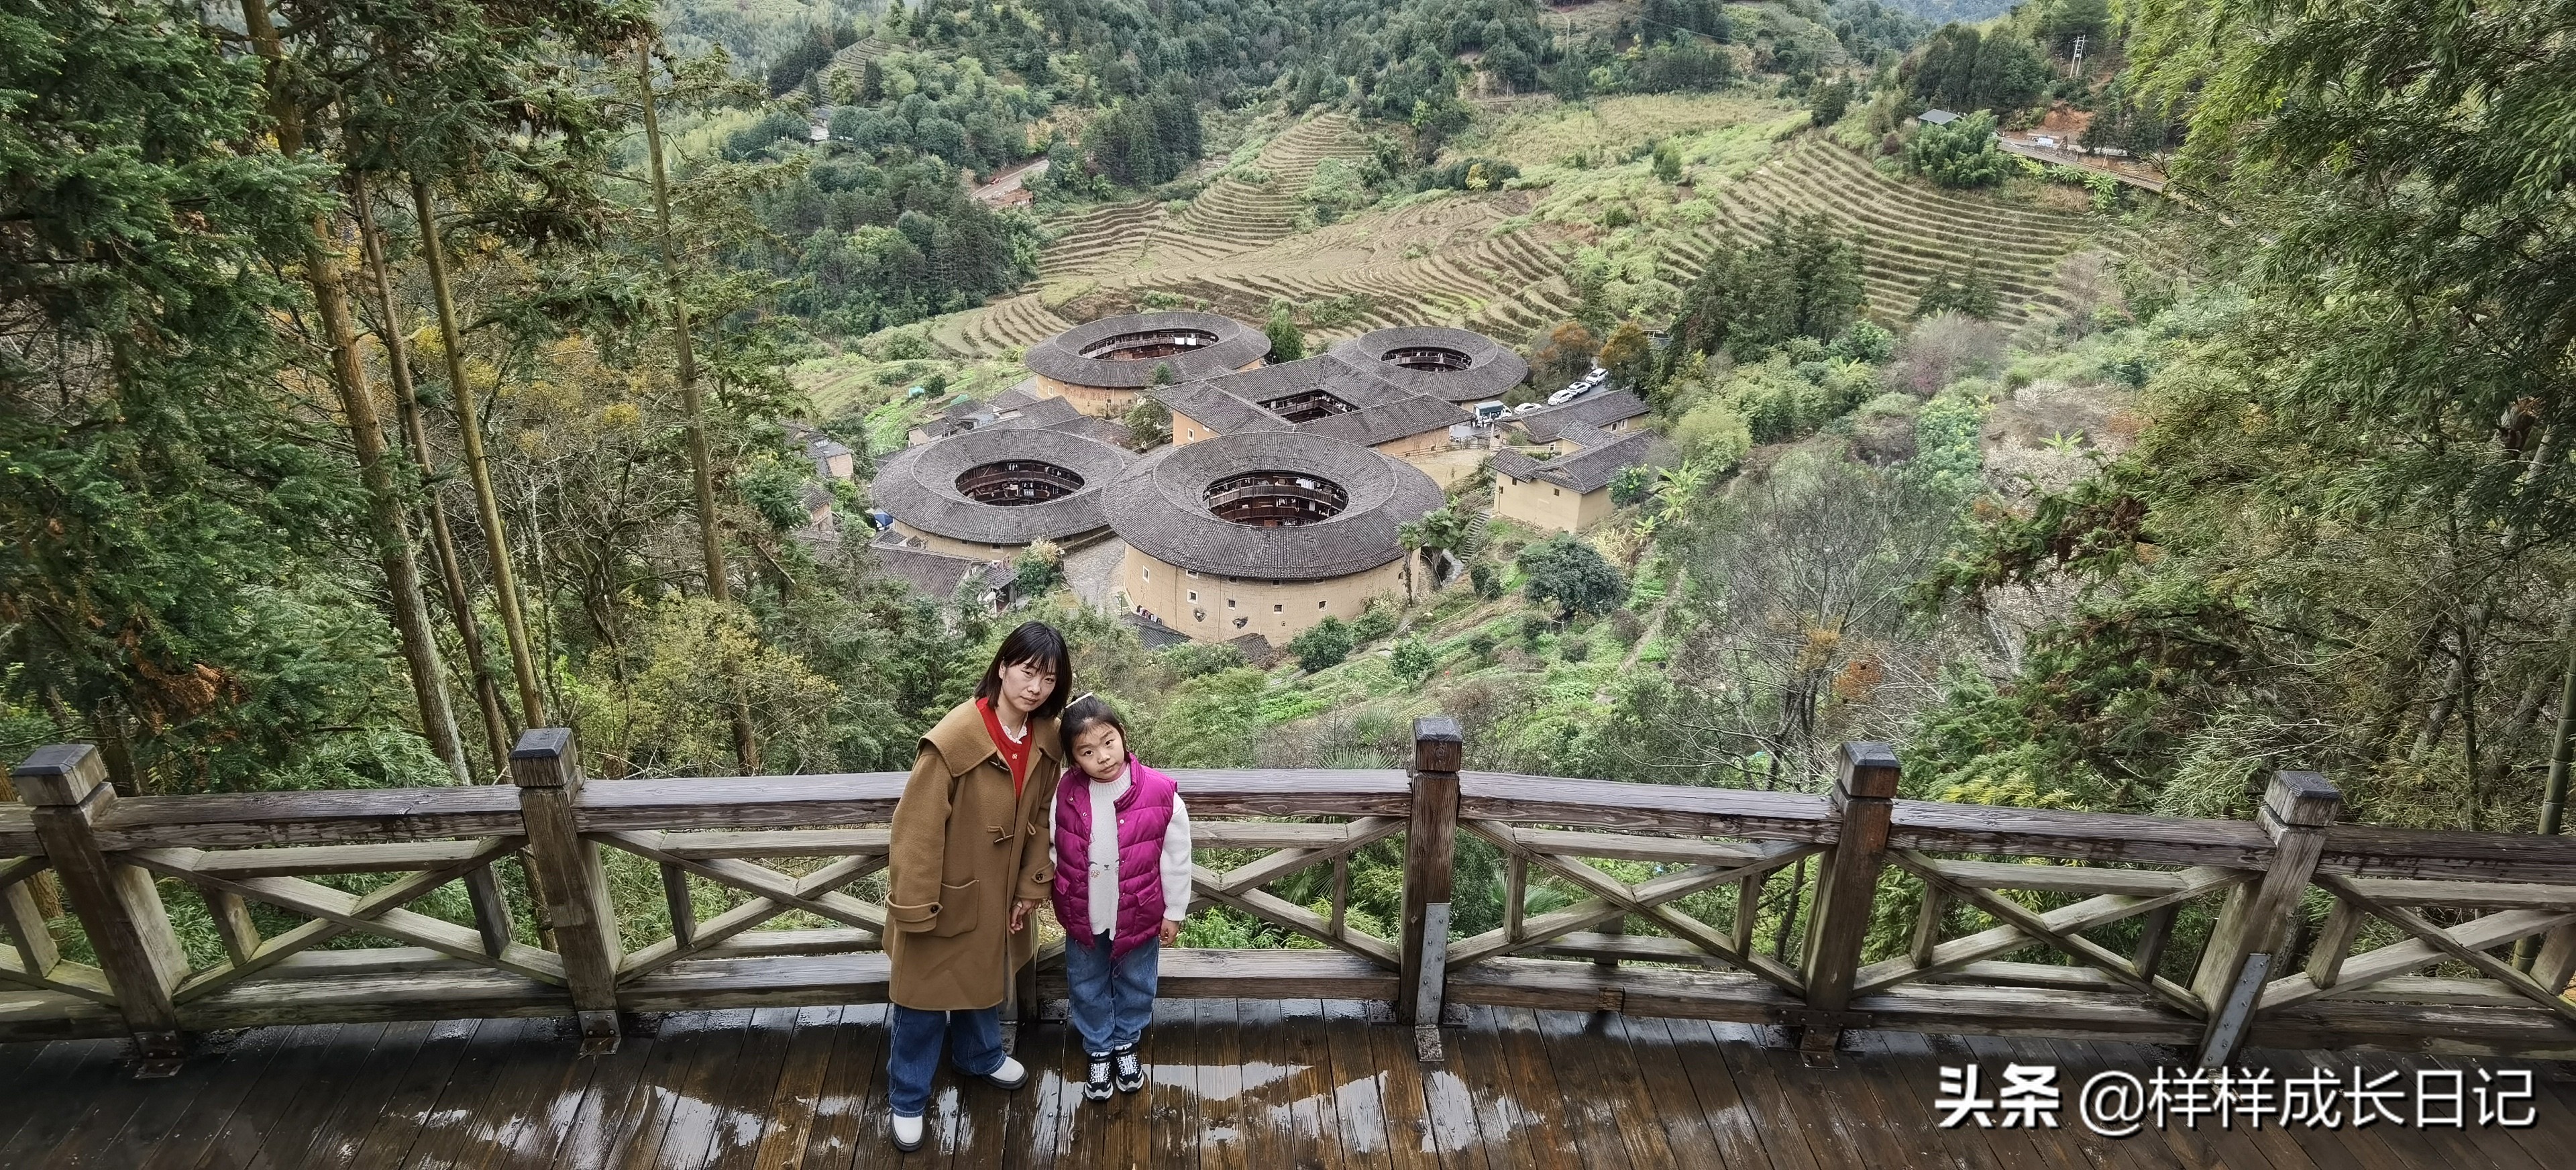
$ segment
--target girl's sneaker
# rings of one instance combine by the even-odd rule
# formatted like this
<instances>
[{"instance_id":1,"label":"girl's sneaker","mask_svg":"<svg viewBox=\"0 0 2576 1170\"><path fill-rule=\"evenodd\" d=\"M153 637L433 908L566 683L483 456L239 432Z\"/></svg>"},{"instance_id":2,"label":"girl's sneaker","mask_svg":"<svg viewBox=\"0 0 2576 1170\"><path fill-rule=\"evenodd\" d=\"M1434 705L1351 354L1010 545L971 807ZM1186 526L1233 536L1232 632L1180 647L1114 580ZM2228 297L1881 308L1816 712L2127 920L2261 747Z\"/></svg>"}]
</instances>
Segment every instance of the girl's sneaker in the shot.
<instances>
[{"instance_id":1,"label":"girl's sneaker","mask_svg":"<svg viewBox=\"0 0 2576 1170\"><path fill-rule=\"evenodd\" d=\"M1145 1076L1135 1047L1130 1045L1112 1051L1111 1057L1115 1064L1116 1086L1120 1092L1134 1093L1141 1090L1145 1082Z\"/></svg>"},{"instance_id":2,"label":"girl's sneaker","mask_svg":"<svg viewBox=\"0 0 2576 1170\"><path fill-rule=\"evenodd\" d=\"M1106 1100L1112 1095L1112 1054L1089 1054L1088 1075L1084 1090L1084 1098L1095 1101Z\"/></svg>"}]
</instances>

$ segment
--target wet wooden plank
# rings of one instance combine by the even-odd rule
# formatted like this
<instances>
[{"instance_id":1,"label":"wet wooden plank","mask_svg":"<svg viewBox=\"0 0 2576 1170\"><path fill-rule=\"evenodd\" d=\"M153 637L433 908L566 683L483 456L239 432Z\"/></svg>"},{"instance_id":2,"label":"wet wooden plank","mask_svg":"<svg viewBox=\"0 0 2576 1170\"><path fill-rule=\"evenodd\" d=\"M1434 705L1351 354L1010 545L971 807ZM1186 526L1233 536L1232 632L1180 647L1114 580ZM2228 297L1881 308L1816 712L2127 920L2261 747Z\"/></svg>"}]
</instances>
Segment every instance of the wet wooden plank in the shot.
<instances>
[{"instance_id":1,"label":"wet wooden plank","mask_svg":"<svg viewBox=\"0 0 2576 1170\"><path fill-rule=\"evenodd\" d=\"M47 1164L65 1166L135 1167L143 1162L203 1105L210 1112L227 1112L239 1098L234 1086L255 1078L275 1051L277 1037L236 1033L200 1038L177 1075L165 1080L131 1082L143 1093L131 1111L101 1103L92 1107L90 1117L54 1147Z\"/></svg>"},{"instance_id":2,"label":"wet wooden plank","mask_svg":"<svg viewBox=\"0 0 2576 1170\"><path fill-rule=\"evenodd\" d=\"M1566 1125L1564 1112L1559 1105L1564 1095L1547 1055L1534 1010L1512 1008L1484 1008L1494 1025L1497 1047L1508 1061L1515 1102L1528 1126L1526 1131L1532 1166L1545 1170L1568 1170L1582 1165L1574 1133Z\"/></svg>"},{"instance_id":3,"label":"wet wooden plank","mask_svg":"<svg viewBox=\"0 0 2576 1170\"><path fill-rule=\"evenodd\" d=\"M185 1061L177 1074L165 1079L139 1079L130 1075L105 1075L89 1082L86 1093L69 1109L71 1125L40 1148L22 1151L23 1163L71 1166L115 1165L103 1159L103 1149L147 1103L164 1094L190 1096L205 1082L207 1071L221 1062L220 1054L201 1054ZM0 1160L0 1166L21 1163Z\"/></svg>"},{"instance_id":4,"label":"wet wooden plank","mask_svg":"<svg viewBox=\"0 0 2576 1170\"><path fill-rule=\"evenodd\" d=\"M1237 1034L1242 1082L1238 1126L1244 1131L1243 1152L1247 1165L1256 1169L1290 1166L1296 1157L1294 1134L1295 1121L1279 1001L1268 999L1243 999L1236 1001Z\"/></svg>"},{"instance_id":5,"label":"wet wooden plank","mask_svg":"<svg viewBox=\"0 0 2576 1170\"><path fill-rule=\"evenodd\" d=\"M840 1034L839 1023L846 1008L812 1007L797 1010L791 1040L766 1111L766 1123L747 1156L729 1159L729 1165L749 1165L758 1170L783 1170L800 1160L824 1090L824 1080Z\"/></svg>"},{"instance_id":6,"label":"wet wooden plank","mask_svg":"<svg viewBox=\"0 0 2576 1170\"><path fill-rule=\"evenodd\" d=\"M387 1103L438 1026L426 1020L387 1024L361 1066L351 1076L338 1104L316 1127L298 1165L317 1168L348 1167L383 1114ZM261 1028L251 1034L272 1037L273 1060L284 1059L283 1053L297 1029ZM244 1083L233 1093L236 1107L250 1086ZM208 1132L221 1127L222 1119L215 1119ZM192 1123L204 1115L202 1110L191 1115Z\"/></svg>"},{"instance_id":7,"label":"wet wooden plank","mask_svg":"<svg viewBox=\"0 0 2576 1170\"><path fill-rule=\"evenodd\" d=\"M1157 999L1153 1023L1141 1048L1148 1076L1146 1095L1151 1118L1151 1140L1146 1165L1191 1170L1198 1166L1196 1099L1197 1093L1196 1028L1195 1007L1187 1000ZM1315 1032L1322 1037L1319 1020Z\"/></svg>"},{"instance_id":8,"label":"wet wooden plank","mask_svg":"<svg viewBox=\"0 0 2576 1170\"><path fill-rule=\"evenodd\" d=\"M1231 1000L1199 1000L1194 1009L1199 1028L1201 1157L1201 1170L1247 1170L1249 1165L1245 1128L1244 1074L1237 1003ZM1079 1044L1068 1043L1068 1056L1078 1055ZM1068 1158L1065 1165L1080 1164Z\"/></svg>"},{"instance_id":9,"label":"wet wooden plank","mask_svg":"<svg viewBox=\"0 0 2576 1170\"><path fill-rule=\"evenodd\" d=\"M697 1165L732 1168L748 1167L755 1161L769 1127L778 1124L779 1114L775 1106L784 1072L799 1029L800 1011L812 1009L775 1008L755 1010L738 1055L712 1074L703 1099L712 1115L709 1144L697 1155Z\"/></svg>"},{"instance_id":10,"label":"wet wooden plank","mask_svg":"<svg viewBox=\"0 0 2576 1170\"><path fill-rule=\"evenodd\" d=\"M157 1168L193 1166L215 1136L222 1131L246 1095L291 1040L293 1029L258 1029L244 1035L226 1056L218 1077L192 1100L186 1112L151 1133L129 1130L145 1139L146 1146L113 1163L123 1167Z\"/></svg>"},{"instance_id":11,"label":"wet wooden plank","mask_svg":"<svg viewBox=\"0 0 2576 1170\"><path fill-rule=\"evenodd\" d=\"M1283 1062L1290 1071L1286 1082L1293 1107L1297 1152L1295 1166L1320 1170L1343 1170L1344 1156L1339 1111L1332 1092L1329 1040L1324 1031L1323 1006L1320 1000L1294 999L1282 1002Z\"/></svg>"},{"instance_id":12,"label":"wet wooden plank","mask_svg":"<svg viewBox=\"0 0 2576 1170\"><path fill-rule=\"evenodd\" d=\"M620 1114L620 1123L603 1131L608 1141L596 1164L603 1167L649 1164L679 1100L671 1087L677 1083L700 1048L705 1032L726 1022L718 1018L732 1013L675 1013L666 1017Z\"/></svg>"},{"instance_id":13,"label":"wet wooden plank","mask_svg":"<svg viewBox=\"0 0 2576 1170\"><path fill-rule=\"evenodd\" d=\"M824 1081L824 1092L817 1105L816 1118L801 1154L801 1165L809 1167L846 1167L860 1160L862 1145L871 1153L892 1153L883 1134L882 1106L889 1008L884 1005L859 1005L845 1009Z\"/></svg>"},{"instance_id":14,"label":"wet wooden plank","mask_svg":"<svg viewBox=\"0 0 2576 1170\"><path fill-rule=\"evenodd\" d=\"M1755 1124L1750 1104L1718 1049L1723 1042L1704 1022L1677 1020L1649 1020L1642 1024L1662 1028L1672 1045L1670 1055L1697 1102L1709 1131L1728 1164L1736 1170L1774 1170L1791 1164L1775 1160L1765 1145L1761 1129ZM1802 1142L1796 1153L1806 1154Z\"/></svg>"},{"instance_id":15,"label":"wet wooden plank","mask_svg":"<svg viewBox=\"0 0 2576 1170\"><path fill-rule=\"evenodd\" d=\"M1765 1046L1756 1053L1777 1078L1792 1108L1814 1125L1809 1129L1811 1144L1819 1128L1846 1154L1840 1161L1873 1165L1945 1167L1962 1165L1933 1135L1897 1133L1879 1113L1879 1108L1864 1080L1839 1063L1859 1059L1856 1053L1840 1053L1836 1068L1807 1065L1802 1052L1785 1045L1778 1047Z\"/></svg>"},{"instance_id":16,"label":"wet wooden plank","mask_svg":"<svg viewBox=\"0 0 2576 1170\"><path fill-rule=\"evenodd\" d=\"M717 1116L705 1104L715 1083L729 1074L732 1061L740 1051L754 1015L754 1009L732 1009L707 1013L705 1027L682 1034L674 1043L675 1061L655 1086L668 1103L658 1117L649 1117L652 1127L627 1154L622 1164L631 1167L692 1166L701 1160L710 1143Z\"/></svg>"},{"instance_id":17,"label":"wet wooden plank","mask_svg":"<svg viewBox=\"0 0 2576 1170\"><path fill-rule=\"evenodd\" d=\"M2183 1167L2242 1167L2248 1170L2285 1170L2235 1134L2218 1131L2211 1118L2202 1118L2199 1126L2186 1125L2172 1119L2160 1129L2151 1117L2144 1119L2145 1129L2137 1138L2151 1144L2159 1139ZM2130 1072L2152 1087L2152 1077L2157 1067L2174 1067L2177 1057L2155 1048L2106 1042L2056 1041L2058 1050L2080 1055L2075 1062L2084 1072L2074 1080L2079 1087L2094 1071L2115 1070Z\"/></svg>"},{"instance_id":18,"label":"wet wooden plank","mask_svg":"<svg viewBox=\"0 0 2576 1170\"><path fill-rule=\"evenodd\" d=\"M1067 1090L1065 1028L1034 1024L1017 1027L1014 1054L1029 1069L1033 1084L1012 1102L1006 1124L1003 1145L1005 1167L1052 1167L1057 1159L1056 1143ZM1172 1005L1186 1015L1191 1010L1188 1001L1174 1001Z\"/></svg>"},{"instance_id":19,"label":"wet wooden plank","mask_svg":"<svg viewBox=\"0 0 2576 1170\"><path fill-rule=\"evenodd\" d=\"M2427 1063L2420 1059L2406 1060L2385 1052L2340 1053L2342 1070L2348 1087L2355 1067L2362 1069L2366 1084L2394 1071L2396 1078L2380 1088L2402 1090L2401 1096L2392 1104L2404 1120L2395 1124L2380 1120L2356 1132L2365 1134L2387 1128L2392 1146L2413 1145L2437 1160L2423 1164L2457 1167L2492 1167L2496 1170L2541 1170L2542 1166L2508 1138L2500 1144L2481 1141L2466 1128L2415 1126L2415 1068ZM2563 1155L2549 1162L2551 1170L2567 1166L2570 1159ZM2463 1112L2475 1108L2466 1096L2464 1087ZM2326 1055L2315 1054L2321 1062Z\"/></svg>"},{"instance_id":20,"label":"wet wooden plank","mask_svg":"<svg viewBox=\"0 0 2576 1170\"><path fill-rule=\"evenodd\" d=\"M1660 1019L1621 1017L1613 1021L1615 1034L1623 1043L1642 1091L1642 1103L1663 1127L1665 1143L1676 1164L1685 1167L1723 1167L1729 1170L1761 1170L1757 1167L1740 1167L1721 1145L1681 1063L1672 1035Z\"/></svg>"},{"instance_id":21,"label":"wet wooden plank","mask_svg":"<svg viewBox=\"0 0 2576 1170\"><path fill-rule=\"evenodd\" d=\"M1625 1167L1635 1165L1606 1104L1586 1090L1596 1075L1572 1049L1571 1038L1580 1031L1585 1017L1574 1013L1530 1010L1525 1021L1516 1021L1516 1030L1523 1025L1536 1044L1524 1057L1544 1064L1560 1089L1551 1100L1559 1104L1563 1126L1586 1166Z\"/></svg>"},{"instance_id":22,"label":"wet wooden plank","mask_svg":"<svg viewBox=\"0 0 2576 1170\"><path fill-rule=\"evenodd\" d=\"M258 1083L245 1095L196 1166L221 1167L293 1164L302 1158L314 1143L316 1128L346 1101L357 1071L381 1043L387 1024L345 1024L294 1028L280 1041L284 1049L266 1065Z\"/></svg>"},{"instance_id":23,"label":"wet wooden plank","mask_svg":"<svg viewBox=\"0 0 2576 1170\"><path fill-rule=\"evenodd\" d=\"M1492 1170L1535 1170L1539 1163L1526 1131L1529 1107L1518 1100L1511 1064L1501 1045L1495 1009L1477 1006L1465 1008L1467 1026L1450 1034L1455 1043L1450 1055L1470 1093L1488 1167Z\"/></svg>"},{"instance_id":24,"label":"wet wooden plank","mask_svg":"<svg viewBox=\"0 0 2576 1170\"><path fill-rule=\"evenodd\" d=\"M128 1077L125 1041L61 1041L46 1045L21 1075L24 1094L15 1098L24 1108L14 1108L1 1124L15 1129L7 1141L0 1143L0 1167L31 1162L35 1153L49 1148L80 1119L87 1102L120 1075Z\"/></svg>"},{"instance_id":25,"label":"wet wooden plank","mask_svg":"<svg viewBox=\"0 0 2576 1170\"><path fill-rule=\"evenodd\" d=\"M952 1118L949 1143L950 1165L958 1168L1000 1166L1010 1152L1003 1142L1012 1112L1022 1109L1034 1093L1037 1082L1034 1076L1018 1090L1004 1090L981 1078L958 1071L950 1061L954 1054L942 1051L943 1077L957 1086L958 1106ZM1003 1028L1007 1047L1008 1027Z\"/></svg>"},{"instance_id":26,"label":"wet wooden plank","mask_svg":"<svg viewBox=\"0 0 2576 1170\"><path fill-rule=\"evenodd\" d=\"M1899 1108L1912 1124L1938 1129L1939 1068L1944 1065L1976 1064L1981 1070L1979 1094L1998 1097L2007 1081L2004 1070L2016 1063L2027 1064L2010 1051L2009 1041L1998 1037L1930 1036L1915 1033L1868 1031L1855 1034L1859 1051L1867 1057L1860 1065L1876 1076L1881 1096ZM1969 1120L1952 1132L1982 1140L1994 1159L2008 1170L2092 1170L2083 1153L2054 1139L2052 1131L2004 1125L1999 1115L1993 1128L1975 1127ZM2071 1103L2072 1097L2060 1083L2060 1105ZM2069 1118L2061 1110L2060 1125Z\"/></svg>"},{"instance_id":27,"label":"wet wooden plank","mask_svg":"<svg viewBox=\"0 0 2576 1170\"><path fill-rule=\"evenodd\" d=\"M631 1107L636 1103L643 1074L656 1049L660 1027L648 1018L642 1021L630 1020L617 1052L606 1056L582 1058L592 1069L578 1098L571 1103L549 1155L549 1166L594 1169L605 1165Z\"/></svg>"},{"instance_id":28,"label":"wet wooden plank","mask_svg":"<svg viewBox=\"0 0 2576 1170\"><path fill-rule=\"evenodd\" d=\"M2482 1084L2478 1073L2532 1067L2521 1063L2438 1056L2420 1063L2461 1073L2464 1093L2463 1116L2471 1127L2472 1138L2487 1146L2499 1141L2513 1143L2522 1154L2548 1163L2555 1159L2561 1164L2576 1141L2576 1111L2568 1107L2576 1104L2553 1092L2551 1069L2532 1069L2534 1098L2528 1105L2539 1115L2535 1125L2527 1127L2476 1126L2477 1106L2474 1090ZM2576 1090L2576 1081L2559 1087ZM2513 1107L2518 1114L2522 1107L2519 1103Z\"/></svg>"},{"instance_id":29,"label":"wet wooden plank","mask_svg":"<svg viewBox=\"0 0 2576 1170\"><path fill-rule=\"evenodd\" d=\"M523 1080L496 1086L492 1124L493 1134L480 1161L464 1164L474 1170L505 1168L548 1168L557 1165L555 1153L590 1094L591 1085L612 1057L582 1057L578 1032L572 1020L554 1020L551 1028L532 1028L519 1058L529 1066Z\"/></svg>"},{"instance_id":30,"label":"wet wooden plank","mask_svg":"<svg viewBox=\"0 0 2576 1170\"><path fill-rule=\"evenodd\" d=\"M432 1023L405 1069L377 1101L371 1117L364 1102L352 1098L349 1109L348 1165L363 1167L398 1165L416 1142L436 1097L473 1036L487 1021L466 1020ZM272 1062L273 1067L289 1064L301 1039L289 1039L289 1048ZM299 1035L311 1029L297 1028Z\"/></svg>"},{"instance_id":31,"label":"wet wooden plank","mask_svg":"<svg viewBox=\"0 0 2576 1170\"><path fill-rule=\"evenodd\" d=\"M1370 1025L1367 1030L1371 1053L1383 1072L1381 1099L1388 1139L1388 1165L1403 1170L1425 1170L1442 1165L1438 1137L1430 1122L1430 1106L1418 1058L1413 1029L1407 1025Z\"/></svg>"},{"instance_id":32,"label":"wet wooden plank","mask_svg":"<svg viewBox=\"0 0 2576 1170\"><path fill-rule=\"evenodd\" d=\"M1802 1089L1781 1077L1782 1054L1770 1028L1710 1022L1709 1027L1721 1040L1721 1053L1738 1086L1746 1090L1754 1105L1753 1116L1764 1131L1765 1145L1777 1166L1798 1165L1831 1168L1853 1164L1862 1155L1845 1145L1841 1137L1812 1110L1801 1108ZM1789 1062L1795 1063L1795 1053L1788 1053Z\"/></svg>"},{"instance_id":33,"label":"wet wooden plank","mask_svg":"<svg viewBox=\"0 0 2576 1170\"><path fill-rule=\"evenodd\" d=\"M1382 1098L1383 1073L1370 1049L1366 1006L1356 1000L1324 1001L1323 1027L1336 1112L1341 1122L1342 1150L1347 1167L1382 1167L1392 1158L1385 1103ZM1202 1069L1203 1085L1208 1072Z\"/></svg>"},{"instance_id":34,"label":"wet wooden plank","mask_svg":"<svg viewBox=\"0 0 2576 1170\"><path fill-rule=\"evenodd\" d=\"M2000 1167L2004 1170L2052 1170L2019 1129L1981 1128L1970 1122L1947 1130L1939 1126L1931 1102L1938 1094L1940 1064L1983 1063L1977 1055L1961 1046L1956 1037L1942 1037L1939 1051L1922 1035L1857 1030L1844 1033L1834 1071L1866 1087L1880 1123L1915 1145L1937 1149L1955 1167ZM1990 1095L2001 1074L1994 1068L1985 1068L1981 1075L1980 1092Z\"/></svg>"},{"instance_id":35,"label":"wet wooden plank","mask_svg":"<svg viewBox=\"0 0 2576 1170\"><path fill-rule=\"evenodd\" d=\"M484 1114L502 1108L496 1093L512 1065L529 1063L539 1038L551 1043L554 1021L491 1021L470 1041L430 1110L430 1118L406 1160L411 1164L446 1167L481 1158L492 1135Z\"/></svg>"},{"instance_id":36,"label":"wet wooden plank","mask_svg":"<svg viewBox=\"0 0 2576 1170\"><path fill-rule=\"evenodd\" d=\"M1597 1012L1586 1015L1563 1015L1559 1017L1579 1027L1565 1037L1578 1065L1588 1073L1579 1081L1586 1104L1603 1108L1635 1167L1669 1167L1677 1164L1647 1089L1640 1077L1617 1013Z\"/></svg>"}]
</instances>

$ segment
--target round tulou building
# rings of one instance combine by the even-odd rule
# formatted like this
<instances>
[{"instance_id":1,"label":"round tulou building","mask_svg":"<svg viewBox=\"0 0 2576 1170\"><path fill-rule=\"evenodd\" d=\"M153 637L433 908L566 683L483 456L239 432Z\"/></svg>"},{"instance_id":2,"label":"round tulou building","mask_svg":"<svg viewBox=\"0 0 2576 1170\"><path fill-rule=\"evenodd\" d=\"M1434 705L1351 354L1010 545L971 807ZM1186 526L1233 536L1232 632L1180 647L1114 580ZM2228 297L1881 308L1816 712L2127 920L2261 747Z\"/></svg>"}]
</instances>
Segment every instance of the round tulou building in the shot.
<instances>
[{"instance_id":1,"label":"round tulou building","mask_svg":"<svg viewBox=\"0 0 2576 1170\"><path fill-rule=\"evenodd\" d=\"M1510 348L1482 334L1462 329L1423 326L1382 328L1339 343L1328 352L1345 365L1371 373L1378 378L1413 393L1461 404L1497 399L1523 381L1529 373L1528 363Z\"/></svg>"},{"instance_id":2,"label":"round tulou building","mask_svg":"<svg viewBox=\"0 0 2576 1170\"><path fill-rule=\"evenodd\" d=\"M1129 451L1100 441L1044 428L975 430L909 448L885 460L871 488L875 504L893 517L895 530L931 551L986 560L1009 559L1040 539L1073 548L1108 535L1102 504L1105 488L1137 459Z\"/></svg>"},{"instance_id":3,"label":"round tulou building","mask_svg":"<svg viewBox=\"0 0 2576 1170\"><path fill-rule=\"evenodd\" d=\"M1110 317L1083 324L1028 348L1024 364L1036 377L1040 397L1063 397L1091 416L1124 412L1152 382L1157 366L1170 366L1173 382L1186 382L1252 368L1260 364L1271 348L1267 336L1250 325L1214 313L1166 311Z\"/></svg>"},{"instance_id":4,"label":"round tulou building","mask_svg":"<svg viewBox=\"0 0 2576 1170\"><path fill-rule=\"evenodd\" d=\"M1229 434L1158 450L1121 471L1103 492L1099 508L1127 548L1119 576L1125 596L1164 625L1197 639L1219 642L1257 633L1277 645L1327 617L1354 618L1374 595L1409 592L1414 573L1399 529L1443 505L1445 495L1428 475L1408 463L1365 447L1304 431Z\"/></svg>"}]
</instances>

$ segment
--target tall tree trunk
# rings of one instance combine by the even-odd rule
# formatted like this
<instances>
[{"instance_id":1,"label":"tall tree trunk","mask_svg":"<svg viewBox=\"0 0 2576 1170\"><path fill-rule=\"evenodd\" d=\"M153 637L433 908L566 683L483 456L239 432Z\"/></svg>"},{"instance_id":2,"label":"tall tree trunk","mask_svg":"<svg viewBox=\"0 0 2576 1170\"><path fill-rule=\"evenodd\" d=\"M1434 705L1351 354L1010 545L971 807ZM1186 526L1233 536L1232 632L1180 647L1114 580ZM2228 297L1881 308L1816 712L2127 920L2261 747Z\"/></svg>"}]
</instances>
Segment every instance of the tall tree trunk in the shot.
<instances>
[{"instance_id":1,"label":"tall tree trunk","mask_svg":"<svg viewBox=\"0 0 2576 1170\"><path fill-rule=\"evenodd\" d=\"M328 222L317 215L305 240L305 269L323 325L337 389L368 500L369 530L388 589L391 615L415 694L425 735L436 754L463 783L472 781L445 688L444 673L420 588L400 498L385 460L385 440L369 382L356 350L356 338L343 273L330 242ZM263 0L243 0L245 27L269 70L268 87L280 150L291 157L305 151L303 113L278 87L284 64L282 47Z\"/></svg>"},{"instance_id":2,"label":"tall tree trunk","mask_svg":"<svg viewBox=\"0 0 2576 1170\"><path fill-rule=\"evenodd\" d=\"M660 258L671 299L678 379L682 396L708 596L721 604L729 599L728 573L722 551L716 514L711 460L701 392L697 382L691 328L672 234L667 177L656 110L652 46L649 41L638 43L641 103L656 212ZM739 678L735 679L732 728L739 775L751 775L758 771L759 756Z\"/></svg>"},{"instance_id":3,"label":"tall tree trunk","mask_svg":"<svg viewBox=\"0 0 2576 1170\"><path fill-rule=\"evenodd\" d=\"M433 538L431 544L448 605L459 635L486 734L496 778L505 777L514 730L503 707L452 534L439 498L439 477L430 452L412 373L408 348L386 258L364 180L351 183L365 259L373 275L384 325L382 337L406 443L423 484L423 506Z\"/></svg>"},{"instance_id":4,"label":"tall tree trunk","mask_svg":"<svg viewBox=\"0 0 2576 1170\"><path fill-rule=\"evenodd\" d=\"M2576 763L2576 640L2570 640L2563 676L2551 753L2537 828L2540 835L2554 837L2559 834L2569 786L2571 763ZM2528 971L2536 958L2531 939L2525 938L2516 942L2513 961L2517 968Z\"/></svg>"},{"instance_id":5,"label":"tall tree trunk","mask_svg":"<svg viewBox=\"0 0 2576 1170\"><path fill-rule=\"evenodd\" d=\"M482 443L479 405L465 374L462 337L428 185L416 175L410 185L441 330L443 356L483 536L522 710L528 727L546 726L546 713L523 614L513 564Z\"/></svg>"}]
</instances>

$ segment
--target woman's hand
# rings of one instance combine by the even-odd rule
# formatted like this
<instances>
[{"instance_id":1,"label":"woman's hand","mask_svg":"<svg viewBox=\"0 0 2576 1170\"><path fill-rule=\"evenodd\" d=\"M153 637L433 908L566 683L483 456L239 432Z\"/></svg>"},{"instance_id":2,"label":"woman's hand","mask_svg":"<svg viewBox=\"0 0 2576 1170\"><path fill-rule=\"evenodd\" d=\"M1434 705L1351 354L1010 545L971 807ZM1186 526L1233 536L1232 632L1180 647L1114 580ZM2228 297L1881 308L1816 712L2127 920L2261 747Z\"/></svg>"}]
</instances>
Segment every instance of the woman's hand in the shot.
<instances>
[{"instance_id":1,"label":"woman's hand","mask_svg":"<svg viewBox=\"0 0 2576 1170\"><path fill-rule=\"evenodd\" d=\"M1177 920L1165 919L1161 925L1159 936L1159 943L1163 946L1170 946L1175 944L1180 933L1181 922Z\"/></svg>"},{"instance_id":2,"label":"woman's hand","mask_svg":"<svg viewBox=\"0 0 2576 1170\"><path fill-rule=\"evenodd\" d=\"M1020 898L1016 900L1011 912L1008 927L1008 933L1017 933L1022 930L1031 911L1043 903L1041 899Z\"/></svg>"}]
</instances>

